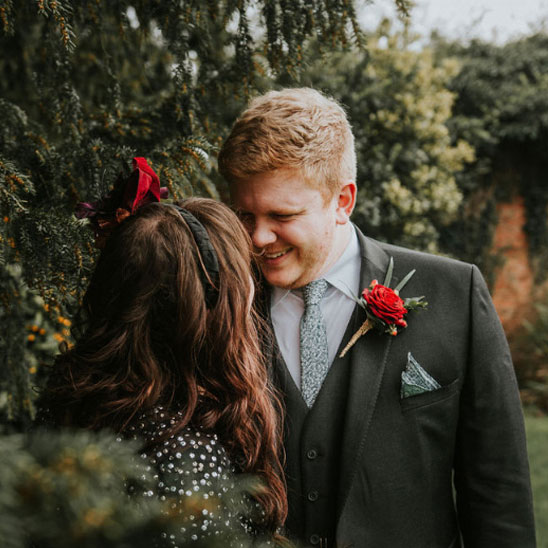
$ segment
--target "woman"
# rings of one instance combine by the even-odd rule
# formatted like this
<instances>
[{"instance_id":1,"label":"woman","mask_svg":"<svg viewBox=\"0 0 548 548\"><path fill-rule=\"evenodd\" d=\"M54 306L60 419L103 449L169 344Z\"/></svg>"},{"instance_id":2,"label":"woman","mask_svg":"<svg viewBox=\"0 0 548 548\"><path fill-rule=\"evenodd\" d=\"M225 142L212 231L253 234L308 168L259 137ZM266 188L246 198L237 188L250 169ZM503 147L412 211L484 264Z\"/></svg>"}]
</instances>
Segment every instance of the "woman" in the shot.
<instances>
[{"instance_id":1,"label":"woman","mask_svg":"<svg viewBox=\"0 0 548 548\"><path fill-rule=\"evenodd\" d=\"M56 424L94 429L110 428L126 437L144 439L144 454L157 470L159 495L208 493L217 479L229 479L234 471L254 475L262 481L262 489L253 495L262 511L259 523L243 525L276 538L276 532L285 518L287 505L280 461L281 437L278 400L273 393L258 344L257 320L252 307L253 287L250 264L252 255L250 239L233 212L226 206L210 199L187 199L178 206L158 203L161 194L158 179L144 159L134 159L134 172L127 178L119 179L116 191L98 204L80 204L91 219L103 248L83 301L81 328L74 347L58 356L43 403ZM190 524L190 539L216 533L215 516L220 509L215 508L205 518Z\"/></svg>"}]
</instances>

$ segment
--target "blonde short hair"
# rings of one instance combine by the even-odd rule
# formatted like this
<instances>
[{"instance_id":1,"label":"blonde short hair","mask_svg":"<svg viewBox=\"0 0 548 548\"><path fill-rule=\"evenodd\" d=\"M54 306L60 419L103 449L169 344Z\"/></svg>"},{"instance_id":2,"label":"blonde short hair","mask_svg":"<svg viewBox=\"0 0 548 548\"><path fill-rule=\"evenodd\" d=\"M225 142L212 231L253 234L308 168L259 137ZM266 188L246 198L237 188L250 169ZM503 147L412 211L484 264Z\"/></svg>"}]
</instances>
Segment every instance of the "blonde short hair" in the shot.
<instances>
[{"instance_id":1,"label":"blonde short hair","mask_svg":"<svg viewBox=\"0 0 548 548\"><path fill-rule=\"evenodd\" d=\"M308 183L318 188L330 198L340 187L342 181L356 181L356 156L354 148L354 138L344 110L336 101L311 88L289 88L267 93L254 99L236 122L221 149L218 160L220 172L230 184L244 180L250 176L282 169L299 169Z\"/></svg>"}]
</instances>

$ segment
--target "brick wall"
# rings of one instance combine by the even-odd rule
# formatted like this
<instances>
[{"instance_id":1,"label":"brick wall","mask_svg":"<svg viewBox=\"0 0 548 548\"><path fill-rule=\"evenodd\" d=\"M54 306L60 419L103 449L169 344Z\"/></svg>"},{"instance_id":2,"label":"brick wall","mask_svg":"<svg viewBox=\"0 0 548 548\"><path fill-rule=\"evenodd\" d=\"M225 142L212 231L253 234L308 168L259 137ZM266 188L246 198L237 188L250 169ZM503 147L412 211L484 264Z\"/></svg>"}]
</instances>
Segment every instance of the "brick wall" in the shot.
<instances>
[{"instance_id":1,"label":"brick wall","mask_svg":"<svg viewBox=\"0 0 548 548\"><path fill-rule=\"evenodd\" d=\"M492 290L493 300L498 314L508 336L516 332L525 318L531 316L534 284L534 274L529 259L527 238L523 228L526 218L524 203L522 197L517 197L510 203L501 203L497 205L498 217L498 223L493 238L492 251L502 257L501 266L495 270L495 282Z\"/></svg>"}]
</instances>

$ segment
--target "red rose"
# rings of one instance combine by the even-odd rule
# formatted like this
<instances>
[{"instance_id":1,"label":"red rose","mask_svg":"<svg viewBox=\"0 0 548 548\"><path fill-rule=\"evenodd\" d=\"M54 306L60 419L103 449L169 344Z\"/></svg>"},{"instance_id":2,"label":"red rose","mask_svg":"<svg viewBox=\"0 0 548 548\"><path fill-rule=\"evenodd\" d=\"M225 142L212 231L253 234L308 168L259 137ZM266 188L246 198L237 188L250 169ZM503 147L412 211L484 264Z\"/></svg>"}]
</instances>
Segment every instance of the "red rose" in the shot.
<instances>
[{"instance_id":1,"label":"red rose","mask_svg":"<svg viewBox=\"0 0 548 548\"><path fill-rule=\"evenodd\" d=\"M362 295L368 306L369 311L375 316L388 324L394 324L399 327L407 327L407 322L402 318L408 311L404 306L404 302L394 290L384 286L373 280L370 287L363 291Z\"/></svg>"}]
</instances>

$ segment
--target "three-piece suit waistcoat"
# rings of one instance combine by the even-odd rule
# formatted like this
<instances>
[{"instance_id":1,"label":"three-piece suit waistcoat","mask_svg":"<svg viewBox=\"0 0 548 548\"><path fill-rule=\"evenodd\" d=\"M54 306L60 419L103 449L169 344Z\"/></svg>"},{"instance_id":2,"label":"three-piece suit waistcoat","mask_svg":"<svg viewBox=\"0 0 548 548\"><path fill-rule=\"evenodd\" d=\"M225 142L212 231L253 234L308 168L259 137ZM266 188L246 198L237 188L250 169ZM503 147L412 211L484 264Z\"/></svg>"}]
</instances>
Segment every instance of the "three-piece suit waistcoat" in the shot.
<instances>
[{"instance_id":1,"label":"three-piece suit waistcoat","mask_svg":"<svg viewBox=\"0 0 548 548\"><path fill-rule=\"evenodd\" d=\"M289 518L286 524L289 536L304 539L311 545L323 548L334 547L337 512L337 502L344 424L347 411L346 407L351 353L346 354L344 358L339 358L340 348L323 383L314 405L309 409L305 403L300 391L295 384L279 351L275 357L276 363L275 368L278 386L282 387L285 398L286 414L285 423L286 475L288 491ZM348 324L343 341L347 341L359 325L358 318L358 310L355 310Z\"/></svg>"}]
</instances>

